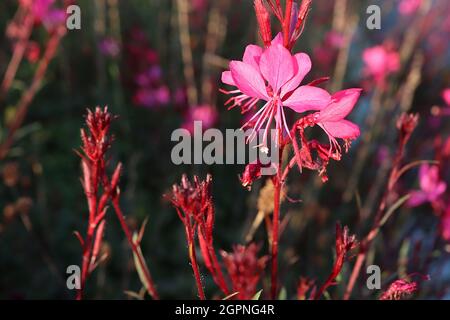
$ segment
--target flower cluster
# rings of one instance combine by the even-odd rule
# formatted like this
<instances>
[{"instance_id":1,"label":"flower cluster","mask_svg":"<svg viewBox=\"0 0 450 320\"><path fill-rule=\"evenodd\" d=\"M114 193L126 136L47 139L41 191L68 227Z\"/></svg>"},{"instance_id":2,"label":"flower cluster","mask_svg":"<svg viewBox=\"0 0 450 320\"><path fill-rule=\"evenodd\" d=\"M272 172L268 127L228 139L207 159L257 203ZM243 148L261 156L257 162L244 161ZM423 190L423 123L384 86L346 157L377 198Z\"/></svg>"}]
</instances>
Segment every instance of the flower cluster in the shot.
<instances>
[{"instance_id":1,"label":"flower cluster","mask_svg":"<svg viewBox=\"0 0 450 320\"><path fill-rule=\"evenodd\" d=\"M159 61L158 53L153 49L149 45L145 35L141 29L136 27L131 30L125 46L126 70L130 73L128 81L133 92L133 101L135 105L151 108L156 108L166 106L170 101L170 90L164 82L162 71Z\"/></svg>"},{"instance_id":2,"label":"flower cluster","mask_svg":"<svg viewBox=\"0 0 450 320\"><path fill-rule=\"evenodd\" d=\"M234 246L233 251L229 253L224 251L221 252L225 265L231 280L233 291L238 293L236 298L246 300L250 299L256 294L256 287L263 274L268 258L267 256L259 257L258 256L259 247L253 243L246 246L242 245L238 245Z\"/></svg>"}]
</instances>

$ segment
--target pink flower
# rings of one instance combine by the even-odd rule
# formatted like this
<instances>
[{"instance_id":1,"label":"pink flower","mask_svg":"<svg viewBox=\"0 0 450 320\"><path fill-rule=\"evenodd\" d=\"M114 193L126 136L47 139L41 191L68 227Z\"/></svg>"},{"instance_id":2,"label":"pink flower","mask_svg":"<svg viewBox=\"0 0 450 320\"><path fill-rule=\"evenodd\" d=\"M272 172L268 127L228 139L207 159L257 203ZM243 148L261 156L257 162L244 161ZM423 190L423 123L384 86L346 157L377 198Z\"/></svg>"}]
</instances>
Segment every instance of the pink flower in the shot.
<instances>
[{"instance_id":1,"label":"pink flower","mask_svg":"<svg viewBox=\"0 0 450 320\"><path fill-rule=\"evenodd\" d=\"M446 105L450 107L450 88L445 88L447 89L444 89L442 93L442 97L444 100L446 104Z\"/></svg>"},{"instance_id":2,"label":"pink flower","mask_svg":"<svg viewBox=\"0 0 450 320\"><path fill-rule=\"evenodd\" d=\"M253 127L252 140L258 131L265 126L262 145L267 146L267 133L274 118L277 129L290 133L286 121L284 107L288 107L299 113L311 110L320 110L327 106L330 100L330 95L323 89L307 85L299 86L305 76L311 70L311 61L308 55L304 53L299 53L292 56L290 52L280 44L281 40L280 33L272 42L270 46L264 50L257 45L247 45L242 61L231 61L230 70L222 73L222 81L227 84L238 88L231 91L222 91L228 94L239 94L227 100L227 104L231 104L231 108L239 105L242 109L242 114L256 106L260 99L266 102L243 127Z\"/></svg>"},{"instance_id":3,"label":"pink flower","mask_svg":"<svg viewBox=\"0 0 450 320\"><path fill-rule=\"evenodd\" d=\"M369 76L373 77L378 84L383 85L386 77L390 74L399 70L400 68L400 59L399 55L396 51L388 50L383 46L379 45L381 46L377 46L365 49L362 56L365 66L364 73Z\"/></svg>"},{"instance_id":4,"label":"pink flower","mask_svg":"<svg viewBox=\"0 0 450 320\"><path fill-rule=\"evenodd\" d=\"M401 0L401 1L398 6L399 13L402 15L407 16L414 14L420 7L422 2L422 0Z\"/></svg>"},{"instance_id":5,"label":"pink flower","mask_svg":"<svg viewBox=\"0 0 450 320\"><path fill-rule=\"evenodd\" d=\"M328 136L332 147L333 146L340 151L340 147L335 138L340 138L346 140L355 140L360 134L360 129L356 124L344 119L352 110L357 102L361 93L362 89L355 88L339 91L333 95L329 104L322 110L314 114L313 115L314 122L322 128Z\"/></svg>"},{"instance_id":6,"label":"pink flower","mask_svg":"<svg viewBox=\"0 0 450 320\"><path fill-rule=\"evenodd\" d=\"M446 188L446 183L439 180L439 171L438 166L432 165L424 164L420 167L419 174L419 178L420 190L411 191L411 195L408 201L408 206L413 207L418 206L426 202L434 202L445 192Z\"/></svg>"},{"instance_id":7,"label":"pink flower","mask_svg":"<svg viewBox=\"0 0 450 320\"><path fill-rule=\"evenodd\" d=\"M182 127L186 129L192 133L194 129L194 121L202 121L202 129L207 129L213 127L216 122L218 118L217 110L213 106L207 105L199 105L189 109L184 123Z\"/></svg>"},{"instance_id":8,"label":"pink flower","mask_svg":"<svg viewBox=\"0 0 450 320\"><path fill-rule=\"evenodd\" d=\"M449 204L444 214L441 218L440 225L440 230L441 236L444 240L449 241L450 241L450 204Z\"/></svg>"},{"instance_id":9,"label":"pink flower","mask_svg":"<svg viewBox=\"0 0 450 320\"><path fill-rule=\"evenodd\" d=\"M169 89L165 86L161 86L157 88L151 88L143 87L137 89L133 97L133 103L142 106L150 108L160 107L168 104L170 100L170 94Z\"/></svg>"},{"instance_id":10,"label":"pink flower","mask_svg":"<svg viewBox=\"0 0 450 320\"><path fill-rule=\"evenodd\" d=\"M55 0L20 0L20 5L26 8L29 8L35 19L36 23L43 23L43 24L47 30L51 30L64 21L66 16L64 10L53 8Z\"/></svg>"},{"instance_id":11,"label":"pink flower","mask_svg":"<svg viewBox=\"0 0 450 320\"><path fill-rule=\"evenodd\" d=\"M104 55L104 56L108 56L114 58L118 56L120 52L120 45L118 41L113 38L105 38L100 41L99 46L100 53Z\"/></svg>"}]
</instances>

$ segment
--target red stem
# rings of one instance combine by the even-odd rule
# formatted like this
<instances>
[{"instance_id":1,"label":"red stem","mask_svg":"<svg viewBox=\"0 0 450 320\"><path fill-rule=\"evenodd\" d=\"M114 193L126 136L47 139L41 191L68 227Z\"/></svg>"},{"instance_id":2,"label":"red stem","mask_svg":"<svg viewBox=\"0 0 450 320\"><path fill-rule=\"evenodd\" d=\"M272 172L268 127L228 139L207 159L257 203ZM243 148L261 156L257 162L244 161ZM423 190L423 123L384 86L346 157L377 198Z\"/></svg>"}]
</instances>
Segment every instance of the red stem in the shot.
<instances>
[{"instance_id":1,"label":"red stem","mask_svg":"<svg viewBox=\"0 0 450 320\"><path fill-rule=\"evenodd\" d=\"M189 256L195 279L197 287L199 298L202 300L206 300L202 284L199 270L196 256L196 252L194 243L192 227L191 226L190 221L186 221L185 225L186 227L186 235L188 244Z\"/></svg>"},{"instance_id":2,"label":"red stem","mask_svg":"<svg viewBox=\"0 0 450 320\"><path fill-rule=\"evenodd\" d=\"M55 54L62 36L66 33L65 25L59 27L54 32L48 42L44 55L39 64L30 86L24 93L18 103L16 114L14 119L8 129L9 129L7 137L0 146L0 159L5 158L13 142L16 132L22 124L28 111L28 108L40 86L50 62L53 58Z\"/></svg>"},{"instance_id":3,"label":"red stem","mask_svg":"<svg viewBox=\"0 0 450 320\"><path fill-rule=\"evenodd\" d=\"M286 6L283 23L282 30L283 28L283 43L286 48L290 47L289 46L290 40L290 31L291 17L291 13L293 4L293 0L287 0L286 2Z\"/></svg>"},{"instance_id":4,"label":"red stem","mask_svg":"<svg viewBox=\"0 0 450 320\"><path fill-rule=\"evenodd\" d=\"M276 174L274 184L274 208L273 212L272 233L272 250L271 273L271 298L276 300L277 292L278 270L278 250L280 214L280 200L282 183L281 180L281 170L283 149L282 138L282 131L279 127L278 132L279 160L278 163L278 171Z\"/></svg>"},{"instance_id":5,"label":"red stem","mask_svg":"<svg viewBox=\"0 0 450 320\"><path fill-rule=\"evenodd\" d=\"M12 57L9 63L5 73L4 78L1 85L0 94L0 98L4 97L8 91L14 79L19 66L27 47L29 37L33 28L34 16L29 12L19 12L18 14L19 18L22 14L25 14L23 25L23 35L17 43L14 49Z\"/></svg>"},{"instance_id":6,"label":"red stem","mask_svg":"<svg viewBox=\"0 0 450 320\"><path fill-rule=\"evenodd\" d=\"M112 199L113 206L122 228L125 234L131 248L136 257L137 257L140 268L143 272L143 276L145 277L146 283L148 286L148 291L154 300L158 300L159 298L153 281L147 266L141 252L136 244L132 238L132 234L124 218L124 216L119 204L118 197Z\"/></svg>"},{"instance_id":7,"label":"red stem","mask_svg":"<svg viewBox=\"0 0 450 320\"><path fill-rule=\"evenodd\" d=\"M225 295L229 295L230 293L224 277L221 268L214 250L213 246L208 244L208 250L210 251L210 255L217 278L218 279L218 283Z\"/></svg>"}]
</instances>

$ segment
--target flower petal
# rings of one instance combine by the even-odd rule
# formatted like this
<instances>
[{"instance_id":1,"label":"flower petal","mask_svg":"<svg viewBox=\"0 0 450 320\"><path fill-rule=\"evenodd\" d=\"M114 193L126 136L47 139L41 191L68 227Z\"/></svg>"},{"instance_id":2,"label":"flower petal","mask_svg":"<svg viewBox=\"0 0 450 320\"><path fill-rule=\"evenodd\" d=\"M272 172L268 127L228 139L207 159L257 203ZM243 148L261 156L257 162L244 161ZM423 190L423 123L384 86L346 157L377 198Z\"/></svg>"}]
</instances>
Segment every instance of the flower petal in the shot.
<instances>
[{"instance_id":1,"label":"flower petal","mask_svg":"<svg viewBox=\"0 0 450 320\"><path fill-rule=\"evenodd\" d=\"M412 191L410 194L410 198L408 199L407 204L410 207L415 207L420 205L424 203L428 200L427 198L427 194L421 191Z\"/></svg>"},{"instance_id":2,"label":"flower petal","mask_svg":"<svg viewBox=\"0 0 450 320\"><path fill-rule=\"evenodd\" d=\"M253 67L243 62L239 61L233 61L229 63L232 76L234 82L241 92L251 97L263 99L268 99L266 88L264 81L259 72Z\"/></svg>"},{"instance_id":3,"label":"flower petal","mask_svg":"<svg viewBox=\"0 0 450 320\"><path fill-rule=\"evenodd\" d=\"M288 50L284 46L278 45L272 45L265 50L261 56L260 63L260 70L265 79L266 79L272 88L274 93L278 93L279 89L288 81L294 76L294 66L292 56Z\"/></svg>"},{"instance_id":4,"label":"flower petal","mask_svg":"<svg viewBox=\"0 0 450 320\"><path fill-rule=\"evenodd\" d=\"M282 96L291 91L296 89L300 84L306 75L311 69L311 59L307 54L303 53L299 53L294 56L293 60L294 64L294 77L285 84L281 89L281 96Z\"/></svg>"},{"instance_id":5,"label":"flower petal","mask_svg":"<svg viewBox=\"0 0 450 320\"><path fill-rule=\"evenodd\" d=\"M276 36L275 36L271 42L272 45L283 45L283 37L281 32L278 32Z\"/></svg>"},{"instance_id":6,"label":"flower petal","mask_svg":"<svg viewBox=\"0 0 450 320\"><path fill-rule=\"evenodd\" d=\"M331 103L324 109L320 112L318 121L322 122L333 121L338 121L345 118L351 111L355 105L361 93L362 89L356 88L351 88L353 89L348 89L337 92L332 97Z\"/></svg>"},{"instance_id":7,"label":"flower petal","mask_svg":"<svg viewBox=\"0 0 450 320\"><path fill-rule=\"evenodd\" d=\"M243 58L243 62L252 66L257 70L259 71L259 64L260 58L263 52L262 48L256 45L248 45L245 50Z\"/></svg>"},{"instance_id":8,"label":"flower petal","mask_svg":"<svg viewBox=\"0 0 450 320\"><path fill-rule=\"evenodd\" d=\"M232 77L231 71L223 71L222 74L221 78L222 82L229 85L236 86Z\"/></svg>"},{"instance_id":9,"label":"flower petal","mask_svg":"<svg viewBox=\"0 0 450 320\"><path fill-rule=\"evenodd\" d=\"M317 87L309 86L300 86L294 91L292 93L287 99L283 101L283 105L289 107L298 113L303 112L310 110L320 110L326 107L329 103L331 98L329 93L323 89Z\"/></svg>"},{"instance_id":10,"label":"flower petal","mask_svg":"<svg viewBox=\"0 0 450 320\"><path fill-rule=\"evenodd\" d=\"M345 120L340 120L342 121L330 122L322 122L321 124L327 132L331 135L336 138L347 139L355 139L360 135L360 131L359 127L355 124L349 121Z\"/></svg>"}]
</instances>

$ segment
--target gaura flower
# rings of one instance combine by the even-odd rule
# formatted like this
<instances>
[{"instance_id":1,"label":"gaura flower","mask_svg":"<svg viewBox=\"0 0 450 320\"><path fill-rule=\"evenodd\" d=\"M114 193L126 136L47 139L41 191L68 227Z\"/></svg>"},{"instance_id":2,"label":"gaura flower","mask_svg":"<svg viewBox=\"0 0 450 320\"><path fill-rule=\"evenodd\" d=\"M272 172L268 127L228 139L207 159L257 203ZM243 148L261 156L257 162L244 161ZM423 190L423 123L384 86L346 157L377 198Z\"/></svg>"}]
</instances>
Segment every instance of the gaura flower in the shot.
<instances>
[{"instance_id":1,"label":"gaura flower","mask_svg":"<svg viewBox=\"0 0 450 320\"><path fill-rule=\"evenodd\" d=\"M344 119L352 110L357 102L361 93L362 89L358 88L352 88L337 92L332 96L329 104L322 110L312 115L314 123L320 126L328 136L330 143L330 148L334 148L340 152L340 146L335 138L339 138L348 141L356 139L360 134L360 129L356 124Z\"/></svg>"},{"instance_id":2,"label":"gaura flower","mask_svg":"<svg viewBox=\"0 0 450 320\"><path fill-rule=\"evenodd\" d=\"M420 7L422 2L422 0L401 0L401 1L398 6L399 13L402 15L407 16L414 14Z\"/></svg>"},{"instance_id":3,"label":"gaura flower","mask_svg":"<svg viewBox=\"0 0 450 320\"><path fill-rule=\"evenodd\" d=\"M208 129L214 126L218 119L218 115L217 111L213 106L206 104L200 105L189 108L187 114L186 113L184 124L181 126L186 129L193 134L194 130L194 121L202 121L202 129Z\"/></svg>"},{"instance_id":4,"label":"gaura flower","mask_svg":"<svg viewBox=\"0 0 450 320\"><path fill-rule=\"evenodd\" d=\"M419 178L420 190L416 190L411 192L411 196L408 201L408 206L413 207L418 206L426 202L433 202L437 200L445 191L447 186L445 182L439 180L439 171L438 166L431 166L427 164L423 164L419 170Z\"/></svg>"},{"instance_id":5,"label":"gaura flower","mask_svg":"<svg viewBox=\"0 0 450 320\"><path fill-rule=\"evenodd\" d=\"M388 75L399 70L400 68L400 58L398 52L391 50L389 50L382 45L377 46L365 49L363 53L362 58L365 64L364 73L369 76L373 77L376 82L380 85L384 85L385 80Z\"/></svg>"},{"instance_id":6,"label":"gaura flower","mask_svg":"<svg viewBox=\"0 0 450 320\"><path fill-rule=\"evenodd\" d=\"M303 79L311 68L311 61L308 55L304 53L291 54L286 48L281 45L281 35L279 34L266 49L253 45L247 45L242 61L230 61L230 70L222 73L222 81L226 84L237 87L234 91L221 91L227 94L238 94L229 99L226 103L231 105L230 109L239 105L244 113L255 107L260 99L266 102L241 128L252 127L252 133L249 140L253 139L258 131L264 127L262 146L267 147L267 134L273 120L275 119L276 128L282 132L289 133L285 115L284 107L288 107L298 113L313 110L320 110L327 106L330 100L330 95L325 90L309 85L299 86Z\"/></svg>"}]
</instances>

